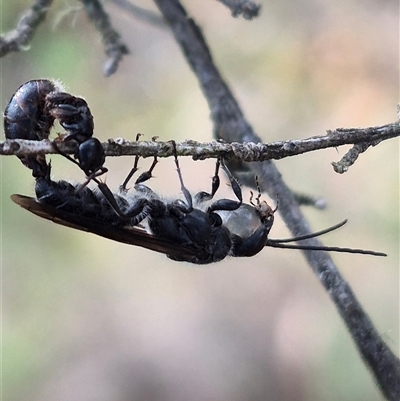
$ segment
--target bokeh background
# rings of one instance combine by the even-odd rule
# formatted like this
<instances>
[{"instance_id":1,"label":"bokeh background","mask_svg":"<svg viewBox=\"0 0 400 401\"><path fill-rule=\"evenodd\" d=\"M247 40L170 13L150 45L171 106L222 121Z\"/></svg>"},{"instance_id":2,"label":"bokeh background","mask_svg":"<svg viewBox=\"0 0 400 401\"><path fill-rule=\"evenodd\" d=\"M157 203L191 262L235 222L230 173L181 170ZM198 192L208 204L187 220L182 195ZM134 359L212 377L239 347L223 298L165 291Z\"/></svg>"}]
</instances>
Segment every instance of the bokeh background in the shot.
<instances>
[{"instance_id":1,"label":"bokeh background","mask_svg":"<svg viewBox=\"0 0 400 401\"><path fill-rule=\"evenodd\" d=\"M14 193L34 195L34 182L28 170L14 157L1 157L2 360L4 400L58 401L201 400L275 400L374 401L383 399L362 362L338 313L299 251L267 249L251 259L225 259L217 264L201 267L174 262L161 255L62 227L35 217L11 202L9 196ZM399 91L398 68L398 2L393 0L299 1L262 1L262 15L251 22L232 18L228 9L214 0L182 2L203 29L218 67L226 78L253 127L265 142L325 134L325 129L379 125L395 121ZM85 97L95 118L95 135L102 140L119 137L133 139L139 131L148 139L156 135L163 139L211 141L213 133L206 102L170 31L133 18L110 3L105 4L114 24L131 50L116 74L107 79L101 74L105 59L100 38L76 1L57 1L27 50L1 59L1 111L20 84L39 77L60 79L71 93ZM387 344L398 354L399 329L399 142L393 139L367 151L345 175L334 174L330 162L339 160L347 149L329 149L277 162L287 183L295 190L323 197L329 205L324 211L303 208L315 231L347 218L348 225L322 239L326 244L380 250L390 254L384 259L358 255L332 255ZM197 162L181 158L185 182L192 191L208 190L215 162ZM179 186L172 160L161 160L150 185L162 194L179 196ZM32 2L1 0L1 31L12 30L21 12ZM132 158L107 159L107 183L117 188L132 164ZM56 155L52 159L54 179L84 180L81 170ZM289 236L278 216L270 236L276 238ZM134 3L155 10L153 2L142 0ZM140 166L144 169L151 161L143 160Z\"/></svg>"}]
</instances>

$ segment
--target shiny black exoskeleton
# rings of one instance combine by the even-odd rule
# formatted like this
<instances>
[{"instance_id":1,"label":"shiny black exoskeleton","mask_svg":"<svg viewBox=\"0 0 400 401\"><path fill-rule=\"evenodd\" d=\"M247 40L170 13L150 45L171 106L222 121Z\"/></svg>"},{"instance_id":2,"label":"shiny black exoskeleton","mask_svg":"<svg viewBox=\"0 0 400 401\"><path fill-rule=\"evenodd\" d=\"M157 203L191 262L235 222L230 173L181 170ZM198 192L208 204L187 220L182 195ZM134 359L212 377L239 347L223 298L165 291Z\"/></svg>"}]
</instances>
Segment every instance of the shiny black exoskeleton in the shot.
<instances>
[{"instance_id":1,"label":"shiny black exoskeleton","mask_svg":"<svg viewBox=\"0 0 400 401\"><path fill-rule=\"evenodd\" d=\"M55 119L51 114L45 112L45 107L46 99L49 94L60 90L60 85L52 81L43 79L29 81L19 87L10 100L4 112L4 128L6 139L42 140L48 138ZM46 173L46 164L44 155L37 156L30 156L20 157L23 164L32 170L33 177L37 177Z\"/></svg>"},{"instance_id":2,"label":"shiny black exoskeleton","mask_svg":"<svg viewBox=\"0 0 400 401\"><path fill-rule=\"evenodd\" d=\"M102 144L96 137L92 137L81 143L78 142L79 146L74 156L74 159L60 150L57 144L53 141L53 146L57 151L60 154L81 168L87 176L87 180L82 186L86 186L93 178L97 183L96 177L100 176L109 170L103 166L105 159L105 153ZM74 160L77 159L78 161Z\"/></svg>"},{"instance_id":3,"label":"shiny black exoskeleton","mask_svg":"<svg viewBox=\"0 0 400 401\"><path fill-rule=\"evenodd\" d=\"M385 256L383 253L356 249L329 247L318 247L283 244L287 242L307 239L333 230L341 226L344 222L321 232L312 235L286 240L272 240L268 238L274 219L274 210L265 202L260 202L260 190L255 203L250 199L250 205L242 203L242 193L239 185L226 167L222 159L217 162L211 193L201 192L195 196L194 203L190 193L184 185L177 157L175 152L175 161L182 190L185 200L166 201L142 183L151 177L151 173L157 162L156 158L150 169L137 178L132 195L122 186L118 194L112 193L106 184L98 181L96 177L92 177L99 187L93 189L83 186L73 185L65 181L52 181L50 177L50 165L46 175L36 179L36 199L19 195L12 195L13 201L35 214L60 224L99 235L110 239L163 253L173 260L204 264L220 261L229 255L237 257L252 256L258 253L266 246L286 248L324 250ZM220 167L226 172L237 200L223 199L212 201L219 186L218 172ZM137 171L137 156L132 171Z\"/></svg>"},{"instance_id":4,"label":"shiny black exoskeleton","mask_svg":"<svg viewBox=\"0 0 400 401\"><path fill-rule=\"evenodd\" d=\"M61 85L57 82L44 79L29 81L19 87L12 97L5 110L4 117L4 127L6 138L11 139L41 140L48 138L55 119L59 121L61 125L68 133L64 140L76 139L79 144L93 136L94 124L91 112L85 100L62 91Z\"/></svg>"},{"instance_id":5,"label":"shiny black exoskeleton","mask_svg":"<svg viewBox=\"0 0 400 401\"><path fill-rule=\"evenodd\" d=\"M182 191L186 200L165 201L141 182L151 177L151 171L156 163L156 159L149 171L141 175L137 180L132 194L122 188L118 194L112 193L106 184L92 178L99 186L95 189L73 185L65 181L52 181L50 177L50 165L46 176L36 178L36 200L16 195L13 200L32 212L61 224L84 230L119 241L137 245L163 253L173 260L186 261L197 264L205 264L220 261L228 255L235 256L251 256L257 253L265 246L268 234L273 224L273 211L268 207L263 211L257 208L257 227L252 234L243 239L229 228L218 213L238 210L242 207L241 188L231 175L223 162L218 161L211 193L202 192L197 195L194 202L191 195L184 185L177 157L174 156ZM219 186L218 172L220 165L228 175L234 192L239 200L222 199L211 202ZM137 169L137 157L134 169Z\"/></svg>"},{"instance_id":6,"label":"shiny black exoskeleton","mask_svg":"<svg viewBox=\"0 0 400 401\"><path fill-rule=\"evenodd\" d=\"M29 81L20 87L13 96L5 109L4 118L4 126L6 138L11 139L40 140L48 138L52 127L56 118L68 134L61 140L65 141L74 140L79 144L75 157L80 162L76 162L87 175L89 180L108 171L103 166L105 159L104 151L99 140L93 137L94 124L91 112L85 100L62 91L61 85L54 81L42 79ZM33 177L44 177L47 173L47 163L44 155L26 156L20 158L24 165L32 170ZM57 145L53 142L54 147L64 156L75 162L72 158L60 151Z\"/></svg>"},{"instance_id":7,"label":"shiny black exoskeleton","mask_svg":"<svg viewBox=\"0 0 400 401\"><path fill-rule=\"evenodd\" d=\"M92 175L96 176L104 173L108 170L103 167L105 160L105 156L103 147L101 143L98 139L93 137L94 138L90 138L79 145L78 150L76 156L79 161L79 166L85 173L88 177Z\"/></svg>"},{"instance_id":8,"label":"shiny black exoskeleton","mask_svg":"<svg viewBox=\"0 0 400 401\"><path fill-rule=\"evenodd\" d=\"M54 92L47 95L45 106L45 112L47 111L52 117L57 119L62 127L69 133L64 139L66 141L74 139L81 144L93 136L94 124L92 115L87 103L84 99L69 94L64 92Z\"/></svg>"},{"instance_id":9,"label":"shiny black exoskeleton","mask_svg":"<svg viewBox=\"0 0 400 401\"><path fill-rule=\"evenodd\" d=\"M265 246L269 232L273 224L273 210L265 203L261 203L257 197L257 205L250 206L242 204L242 193L239 185L227 168L222 159L217 160L216 170L213 178L211 193L201 192L196 195L194 203L192 196L184 184L176 152L175 144L172 140L176 167L181 187L185 200L175 200L169 203L163 200L149 188L141 183L151 177L151 173L157 162L156 157L149 171L142 174L135 183L136 199L132 206L127 210L122 210L105 184L99 183L99 188L118 214L124 219L130 219L130 224L136 225L144 221L152 234L166 240L170 243L178 245L190 252L166 253L171 259L199 264L206 264L222 260L228 255L240 257L256 255ZM219 213L230 213L238 210L240 214L247 206L255 212L256 218L256 223L246 237L242 237L236 233L241 224L226 223ZM228 176L233 191L238 200L220 199L207 206L205 202L211 202L220 185L219 174L220 165ZM137 156L133 170L137 171ZM126 180L121 191L125 191Z\"/></svg>"},{"instance_id":10,"label":"shiny black exoskeleton","mask_svg":"<svg viewBox=\"0 0 400 401\"><path fill-rule=\"evenodd\" d=\"M139 155L135 159L134 166L116 195L96 177L106 172L104 150L99 140L93 137L93 118L86 102L82 99L61 91L60 85L48 80L28 81L18 89L7 106L4 117L6 137L10 139L22 139L39 140L48 138L52 126L56 118L68 133L61 141L75 140L78 146L74 159L60 150L56 140L52 144L58 152L79 166L87 176L86 182L80 185L74 185L64 181L52 181L50 177L51 168L43 155L22 157L22 162L29 168L36 179L36 199L17 195L12 196L13 200L31 212L60 224L87 231L118 241L140 246L163 253L174 260L205 264L219 261L229 255L239 257L256 255L266 246L322 250L383 255L372 251L352 250L347 248L296 246L282 243L310 238L315 235L287 240L269 240L268 236L274 221L274 210L265 202L260 202L260 189L255 204L250 198L250 205L242 203L242 193L239 185L225 165L222 158L218 159L210 193L199 192L194 199L184 185L174 141L173 145L176 168L185 200L165 201L142 183L149 179L157 162L156 156L150 169L139 176L136 181L133 195L127 192L127 183L137 170ZM237 200L223 199L212 201L220 185L219 176L220 167L225 171ZM96 189L90 189L87 185L92 179L97 185Z\"/></svg>"},{"instance_id":11,"label":"shiny black exoskeleton","mask_svg":"<svg viewBox=\"0 0 400 401\"><path fill-rule=\"evenodd\" d=\"M87 184L90 180L108 171L103 165L105 161L105 157L104 150L99 140L93 137L94 127L93 117L86 101L83 99L64 92L53 92L47 96L44 110L52 115L68 133L62 140L63 142L74 140L78 143L78 148L74 156L77 162L63 152L62 153L54 141L53 145L59 153L70 160L75 163L84 171L88 178Z\"/></svg>"},{"instance_id":12,"label":"shiny black exoskeleton","mask_svg":"<svg viewBox=\"0 0 400 401\"><path fill-rule=\"evenodd\" d=\"M35 192L38 201L45 205L53 206L60 210L70 213L74 213L83 217L96 219L105 224L116 225L122 225L121 218L115 213L114 209L99 190L93 190L86 186L82 187L75 185L63 180L57 181L53 181L50 176L51 170L51 165L49 164L45 175L41 177L36 178Z\"/></svg>"},{"instance_id":13,"label":"shiny black exoskeleton","mask_svg":"<svg viewBox=\"0 0 400 401\"><path fill-rule=\"evenodd\" d=\"M6 138L11 139L15 139L38 140L47 139L49 135L55 119L51 114L45 112L45 107L46 99L49 94L60 90L60 86L54 81L44 80L35 80L29 81L19 87L12 97L5 110L4 115L4 127Z\"/></svg>"}]
</instances>

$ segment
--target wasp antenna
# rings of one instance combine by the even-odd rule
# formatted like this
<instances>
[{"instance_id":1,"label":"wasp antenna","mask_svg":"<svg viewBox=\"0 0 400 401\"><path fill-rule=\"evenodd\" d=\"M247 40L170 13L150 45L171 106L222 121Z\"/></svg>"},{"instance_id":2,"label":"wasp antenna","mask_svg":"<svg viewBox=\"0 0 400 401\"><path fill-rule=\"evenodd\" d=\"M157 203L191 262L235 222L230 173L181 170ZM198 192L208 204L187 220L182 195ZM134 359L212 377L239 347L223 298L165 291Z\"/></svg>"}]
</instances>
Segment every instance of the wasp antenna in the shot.
<instances>
[{"instance_id":1,"label":"wasp antenna","mask_svg":"<svg viewBox=\"0 0 400 401\"><path fill-rule=\"evenodd\" d=\"M300 236L292 238L284 239L269 239L267 240L271 243L277 244L282 243L294 242L302 240L304 240L317 237L333 231L341 227L346 224L348 220L346 219L341 222L333 226L329 227L328 228L308 235Z\"/></svg>"},{"instance_id":2,"label":"wasp antenna","mask_svg":"<svg viewBox=\"0 0 400 401\"><path fill-rule=\"evenodd\" d=\"M368 250L361 249L345 248L338 247L322 246L295 245L286 244L278 243L274 242L274 240L267 240L266 245L267 246L278 248L291 249L306 250L325 251L345 253L360 254L385 257L388 255L386 253Z\"/></svg>"}]
</instances>

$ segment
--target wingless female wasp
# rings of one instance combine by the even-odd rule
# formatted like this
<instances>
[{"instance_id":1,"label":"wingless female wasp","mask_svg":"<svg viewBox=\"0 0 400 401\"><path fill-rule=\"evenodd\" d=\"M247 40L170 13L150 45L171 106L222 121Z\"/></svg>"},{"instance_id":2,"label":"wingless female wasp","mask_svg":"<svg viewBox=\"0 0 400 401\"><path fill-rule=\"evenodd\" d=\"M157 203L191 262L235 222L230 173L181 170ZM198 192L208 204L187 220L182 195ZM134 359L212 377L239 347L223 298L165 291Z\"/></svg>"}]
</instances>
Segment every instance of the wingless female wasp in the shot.
<instances>
[{"instance_id":1,"label":"wingless female wasp","mask_svg":"<svg viewBox=\"0 0 400 401\"><path fill-rule=\"evenodd\" d=\"M74 140L79 144L75 157L79 160L79 165L89 177L93 170L104 163L104 152L99 140L92 137L94 128L93 117L85 100L62 91L62 86L59 82L43 79L29 81L19 87L10 100L4 112L4 127L6 139L16 139L37 140L48 139L52 127L56 118L68 134L62 139L65 141ZM44 176L47 172L47 164L43 155L37 156L26 156L21 158L22 163L31 170L34 177ZM104 173L106 169L102 168L100 173ZM54 147L58 150L57 145L53 143Z\"/></svg>"},{"instance_id":2,"label":"wingless female wasp","mask_svg":"<svg viewBox=\"0 0 400 401\"><path fill-rule=\"evenodd\" d=\"M184 184L175 146L175 142L171 141L177 173L184 199L165 200L143 183L149 179L157 162L156 156L149 170L138 176L132 191L125 189L129 180L137 170L140 156L136 156L133 168L117 193L113 193L106 184L99 180L98 176L106 172L104 151L99 141L93 137L93 118L84 100L51 88L50 81L41 80L27 82L34 93L21 91L21 86L6 108L5 117L5 129L7 138L33 139L37 140L49 136L47 132L56 118L69 134L62 140L74 140L78 142L77 161L67 155L60 153L76 164L85 172L87 179L84 184L75 185L63 180L53 181L50 176L52 166L44 159L24 160L24 164L31 169L36 180L36 199L21 195L11 195L13 201L34 214L62 225L89 232L120 242L139 246L165 254L173 260L204 264L220 261L227 256L246 257L256 255L266 246L285 248L321 250L387 256L383 253L365 250L333 247L312 247L305 245L289 245L285 242L298 241L318 236L342 226L344 222L312 235L283 240L267 238L274 222L274 210L264 201L260 202L261 190L255 198L251 195L250 204L243 204L241 187L226 166L221 156L217 161L211 192L200 192L193 197ZM228 177L236 200L226 199L213 200L220 184L219 172L221 168ZM37 104L34 114L28 107L25 112L21 106L30 97L34 98ZM24 129L29 119L38 132L34 135ZM92 189L88 186L89 181L93 181L98 185ZM10 120L15 125L10 131ZM19 107L10 106L14 101Z\"/></svg>"}]
</instances>

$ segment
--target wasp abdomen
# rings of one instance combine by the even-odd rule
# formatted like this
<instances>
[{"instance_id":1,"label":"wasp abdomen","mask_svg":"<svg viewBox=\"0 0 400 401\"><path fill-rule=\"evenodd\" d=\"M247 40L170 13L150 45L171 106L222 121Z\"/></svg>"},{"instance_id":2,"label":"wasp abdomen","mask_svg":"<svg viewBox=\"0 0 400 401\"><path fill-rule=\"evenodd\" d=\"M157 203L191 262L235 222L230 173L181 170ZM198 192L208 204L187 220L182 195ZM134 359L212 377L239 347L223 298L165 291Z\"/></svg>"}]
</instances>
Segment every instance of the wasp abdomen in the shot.
<instances>
[{"instance_id":1,"label":"wasp abdomen","mask_svg":"<svg viewBox=\"0 0 400 401\"><path fill-rule=\"evenodd\" d=\"M12 97L5 110L4 117L4 127L6 139L14 139L39 140L48 138L52 126L54 122L54 117L50 114L44 112L45 105L47 97L50 93L60 91L60 86L54 81L44 80L35 80L29 81L19 87Z\"/></svg>"}]
</instances>

